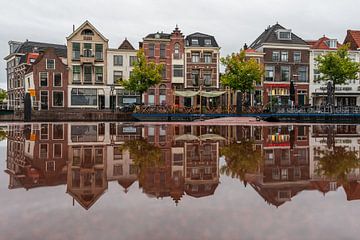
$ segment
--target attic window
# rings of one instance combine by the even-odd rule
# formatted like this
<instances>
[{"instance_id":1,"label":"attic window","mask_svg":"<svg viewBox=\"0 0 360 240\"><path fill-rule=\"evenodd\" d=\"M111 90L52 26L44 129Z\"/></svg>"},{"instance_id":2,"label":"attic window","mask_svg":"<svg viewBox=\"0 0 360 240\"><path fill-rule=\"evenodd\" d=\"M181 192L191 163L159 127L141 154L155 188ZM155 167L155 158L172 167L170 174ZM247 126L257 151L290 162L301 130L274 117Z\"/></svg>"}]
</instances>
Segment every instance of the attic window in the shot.
<instances>
[{"instance_id":1,"label":"attic window","mask_svg":"<svg viewBox=\"0 0 360 240\"><path fill-rule=\"evenodd\" d=\"M194 38L196 39L191 39L191 44L194 45L198 45L199 44L198 39Z\"/></svg>"},{"instance_id":2,"label":"attic window","mask_svg":"<svg viewBox=\"0 0 360 240\"><path fill-rule=\"evenodd\" d=\"M329 48L337 48L337 40L335 39L328 39L330 40L326 41L326 45L327 44Z\"/></svg>"},{"instance_id":3,"label":"attic window","mask_svg":"<svg viewBox=\"0 0 360 240\"><path fill-rule=\"evenodd\" d=\"M94 32L92 30L88 29L84 29L81 33L81 35L92 36L94 35Z\"/></svg>"},{"instance_id":4,"label":"attic window","mask_svg":"<svg viewBox=\"0 0 360 240\"><path fill-rule=\"evenodd\" d=\"M211 39L205 39L204 43L206 43L204 44L208 46L211 45Z\"/></svg>"},{"instance_id":5,"label":"attic window","mask_svg":"<svg viewBox=\"0 0 360 240\"><path fill-rule=\"evenodd\" d=\"M282 30L277 32L278 38L280 40L291 40L291 30Z\"/></svg>"},{"instance_id":6,"label":"attic window","mask_svg":"<svg viewBox=\"0 0 360 240\"><path fill-rule=\"evenodd\" d=\"M160 34L158 32L156 35L155 33L155 38L158 39L160 39Z\"/></svg>"}]
</instances>

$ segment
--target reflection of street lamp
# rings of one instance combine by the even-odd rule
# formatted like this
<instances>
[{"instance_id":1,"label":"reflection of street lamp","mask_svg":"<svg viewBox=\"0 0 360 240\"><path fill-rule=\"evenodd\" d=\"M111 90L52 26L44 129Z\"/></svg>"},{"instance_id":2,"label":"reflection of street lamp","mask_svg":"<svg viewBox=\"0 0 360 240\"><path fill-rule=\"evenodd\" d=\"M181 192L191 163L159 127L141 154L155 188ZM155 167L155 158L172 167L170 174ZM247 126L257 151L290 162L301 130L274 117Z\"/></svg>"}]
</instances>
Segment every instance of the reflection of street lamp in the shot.
<instances>
[{"instance_id":1,"label":"reflection of street lamp","mask_svg":"<svg viewBox=\"0 0 360 240\"><path fill-rule=\"evenodd\" d=\"M115 85L113 84L111 85L110 86L110 100L112 98L113 100L113 95L115 90ZM112 111L115 112L116 99L115 97L115 102L113 101L113 103L111 107Z\"/></svg>"}]
</instances>

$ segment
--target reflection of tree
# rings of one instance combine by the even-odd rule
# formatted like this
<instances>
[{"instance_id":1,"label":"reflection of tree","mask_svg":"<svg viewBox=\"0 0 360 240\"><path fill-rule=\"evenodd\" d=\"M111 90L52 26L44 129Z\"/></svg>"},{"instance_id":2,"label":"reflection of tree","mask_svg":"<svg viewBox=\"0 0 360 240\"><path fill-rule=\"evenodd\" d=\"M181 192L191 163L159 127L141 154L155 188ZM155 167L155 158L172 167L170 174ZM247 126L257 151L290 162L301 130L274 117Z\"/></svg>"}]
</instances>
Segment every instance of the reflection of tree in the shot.
<instances>
[{"instance_id":1,"label":"reflection of tree","mask_svg":"<svg viewBox=\"0 0 360 240\"><path fill-rule=\"evenodd\" d=\"M148 143L145 139L136 139L138 140L134 140L126 141L122 146L122 150L128 150L130 154L131 159L132 159L134 164L138 167L139 171L139 173L138 171L139 177L143 176L144 170L148 168L155 167L159 167L163 165L164 164L161 158L161 150L157 147L152 144Z\"/></svg>"},{"instance_id":2,"label":"reflection of tree","mask_svg":"<svg viewBox=\"0 0 360 240\"><path fill-rule=\"evenodd\" d=\"M4 129L0 129L0 141L2 141L6 139L7 135L5 130Z\"/></svg>"},{"instance_id":3,"label":"reflection of tree","mask_svg":"<svg viewBox=\"0 0 360 240\"><path fill-rule=\"evenodd\" d=\"M222 166L220 170L221 174L225 174L234 178L239 178L240 180L244 180L245 174L248 173L254 173L257 171L259 164L261 160L261 152L254 149L254 145L253 141L243 140L239 143L233 143L229 145L222 148L220 153L225 157L226 165Z\"/></svg>"},{"instance_id":4,"label":"reflection of tree","mask_svg":"<svg viewBox=\"0 0 360 240\"><path fill-rule=\"evenodd\" d=\"M317 171L316 169L318 175L322 175L326 177L333 178L340 181L346 181L346 176L350 173L352 169L358 168L360 165L360 160L357 155L359 153L356 151L347 150L345 146L336 146L338 147L333 146L331 151L329 148L328 150L320 151L321 157L318 164Z\"/></svg>"}]
</instances>

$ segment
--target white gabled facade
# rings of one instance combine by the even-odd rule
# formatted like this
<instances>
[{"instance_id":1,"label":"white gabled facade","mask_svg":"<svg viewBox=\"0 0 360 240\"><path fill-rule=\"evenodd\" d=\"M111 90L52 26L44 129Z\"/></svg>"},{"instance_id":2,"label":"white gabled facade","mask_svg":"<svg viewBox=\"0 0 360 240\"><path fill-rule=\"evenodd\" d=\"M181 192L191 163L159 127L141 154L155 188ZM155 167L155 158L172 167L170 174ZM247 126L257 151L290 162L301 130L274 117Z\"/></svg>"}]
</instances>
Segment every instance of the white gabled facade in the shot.
<instances>
[{"instance_id":1,"label":"white gabled facade","mask_svg":"<svg viewBox=\"0 0 360 240\"><path fill-rule=\"evenodd\" d=\"M322 106L326 105L327 91L327 82L319 79L321 75L317 69L317 65L316 58L319 56L325 55L331 52L335 52L340 45L336 39L330 39L325 36L314 42L310 51L310 92L309 101L312 106ZM360 106L360 82L359 78L357 79L348 80L346 84L340 85L335 85L335 106ZM349 57L355 62L360 62L360 51L349 50ZM329 45L331 40L337 43L337 45L333 45L331 49Z\"/></svg>"}]
</instances>

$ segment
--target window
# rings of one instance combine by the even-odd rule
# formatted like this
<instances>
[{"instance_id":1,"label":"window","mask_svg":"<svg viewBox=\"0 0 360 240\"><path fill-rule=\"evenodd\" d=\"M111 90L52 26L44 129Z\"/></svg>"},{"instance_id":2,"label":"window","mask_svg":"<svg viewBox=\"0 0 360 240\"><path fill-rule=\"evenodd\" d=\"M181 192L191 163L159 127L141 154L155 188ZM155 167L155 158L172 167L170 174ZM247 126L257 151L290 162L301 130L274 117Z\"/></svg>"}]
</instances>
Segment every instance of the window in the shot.
<instances>
[{"instance_id":1,"label":"window","mask_svg":"<svg viewBox=\"0 0 360 240\"><path fill-rule=\"evenodd\" d=\"M46 161L46 172L54 172L55 170L55 161Z\"/></svg>"},{"instance_id":2,"label":"window","mask_svg":"<svg viewBox=\"0 0 360 240\"><path fill-rule=\"evenodd\" d=\"M162 79L166 79L166 66L167 65L163 64L162 71L161 75L162 73Z\"/></svg>"},{"instance_id":3,"label":"window","mask_svg":"<svg viewBox=\"0 0 360 240\"><path fill-rule=\"evenodd\" d=\"M281 40L291 40L291 31L289 30L281 30L283 31L279 31L278 34L278 39Z\"/></svg>"},{"instance_id":4,"label":"window","mask_svg":"<svg viewBox=\"0 0 360 240\"><path fill-rule=\"evenodd\" d=\"M209 53L204 53L204 62L207 63L211 63L212 61L212 56L211 55L213 54Z\"/></svg>"},{"instance_id":5,"label":"window","mask_svg":"<svg viewBox=\"0 0 360 240\"><path fill-rule=\"evenodd\" d=\"M49 136L49 128L48 124L41 124L40 127L41 127L40 132L40 140L48 140Z\"/></svg>"},{"instance_id":6,"label":"window","mask_svg":"<svg viewBox=\"0 0 360 240\"><path fill-rule=\"evenodd\" d=\"M308 68L303 66L301 67L299 67L298 70L298 81L303 82L307 82L308 80L307 71L308 73Z\"/></svg>"},{"instance_id":7,"label":"window","mask_svg":"<svg viewBox=\"0 0 360 240\"><path fill-rule=\"evenodd\" d=\"M294 52L294 62L301 62L301 52Z\"/></svg>"},{"instance_id":8,"label":"window","mask_svg":"<svg viewBox=\"0 0 360 240\"><path fill-rule=\"evenodd\" d=\"M103 58L103 44L95 44L95 59L98 60L102 60Z\"/></svg>"},{"instance_id":9,"label":"window","mask_svg":"<svg viewBox=\"0 0 360 240\"><path fill-rule=\"evenodd\" d=\"M46 69L55 69L55 60L53 59L46 59Z\"/></svg>"},{"instance_id":10,"label":"window","mask_svg":"<svg viewBox=\"0 0 360 240\"><path fill-rule=\"evenodd\" d=\"M194 38L196 39L191 39L191 44L194 45L199 45L199 43L198 39Z\"/></svg>"},{"instance_id":11,"label":"window","mask_svg":"<svg viewBox=\"0 0 360 240\"><path fill-rule=\"evenodd\" d=\"M281 66L281 81L290 81L290 67L288 66Z\"/></svg>"},{"instance_id":12,"label":"window","mask_svg":"<svg viewBox=\"0 0 360 240\"><path fill-rule=\"evenodd\" d=\"M204 72L204 77L203 75L204 79L204 85L207 86L211 86L211 72L207 71L209 72Z\"/></svg>"},{"instance_id":13,"label":"window","mask_svg":"<svg viewBox=\"0 0 360 240\"><path fill-rule=\"evenodd\" d=\"M183 77L183 65L173 65L173 76L176 77Z\"/></svg>"},{"instance_id":14,"label":"window","mask_svg":"<svg viewBox=\"0 0 360 240\"><path fill-rule=\"evenodd\" d=\"M164 44L160 44L160 58L165 58L166 56L166 45Z\"/></svg>"},{"instance_id":15,"label":"window","mask_svg":"<svg viewBox=\"0 0 360 240\"><path fill-rule=\"evenodd\" d=\"M71 104L75 106L80 106L84 105L89 106L89 105L93 106L97 106L97 90L95 89L83 89L74 88L71 92Z\"/></svg>"},{"instance_id":16,"label":"window","mask_svg":"<svg viewBox=\"0 0 360 240\"><path fill-rule=\"evenodd\" d=\"M40 144L39 149L40 147L40 152L39 156L40 155L39 157L43 159L45 158L46 160L48 157L48 144Z\"/></svg>"},{"instance_id":17,"label":"window","mask_svg":"<svg viewBox=\"0 0 360 240\"><path fill-rule=\"evenodd\" d=\"M56 158L61 158L62 156L62 144L58 143L54 144L53 145L53 157Z\"/></svg>"},{"instance_id":18,"label":"window","mask_svg":"<svg viewBox=\"0 0 360 240\"><path fill-rule=\"evenodd\" d=\"M40 95L41 109L44 110L48 110L48 91L40 91Z\"/></svg>"},{"instance_id":19,"label":"window","mask_svg":"<svg viewBox=\"0 0 360 240\"><path fill-rule=\"evenodd\" d=\"M84 65L84 83L92 83L92 66L90 65Z\"/></svg>"},{"instance_id":20,"label":"window","mask_svg":"<svg viewBox=\"0 0 360 240\"><path fill-rule=\"evenodd\" d=\"M61 91L53 91L53 107L63 107L64 105L64 93Z\"/></svg>"},{"instance_id":21,"label":"window","mask_svg":"<svg viewBox=\"0 0 360 240\"><path fill-rule=\"evenodd\" d=\"M165 85L161 85L159 89L159 103L162 105L166 105L166 87Z\"/></svg>"},{"instance_id":22,"label":"window","mask_svg":"<svg viewBox=\"0 0 360 240\"><path fill-rule=\"evenodd\" d=\"M80 58L80 43L72 43L72 56L73 60L79 60Z\"/></svg>"},{"instance_id":23,"label":"window","mask_svg":"<svg viewBox=\"0 0 360 240\"><path fill-rule=\"evenodd\" d=\"M40 72L40 86L43 87L47 87L48 85L48 73L46 72Z\"/></svg>"},{"instance_id":24,"label":"window","mask_svg":"<svg viewBox=\"0 0 360 240\"><path fill-rule=\"evenodd\" d=\"M83 46L83 53L84 57L92 57L92 47L91 45L93 44L89 43L84 43Z\"/></svg>"},{"instance_id":25,"label":"window","mask_svg":"<svg viewBox=\"0 0 360 240\"><path fill-rule=\"evenodd\" d=\"M272 61L276 62L280 61L280 52L276 51L275 50L272 54Z\"/></svg>"},{"instance_id":26,"label":"window","mask_svg":"<svg viewBox=\"0 0 360 240\"><path fill-rule=\"evenodd\" d=\"M150 45L149 43L149 57L154 57L155 55L155 46L152 42Z\"/></svg>"},{"instance_id":27,"label":"window","mask_svg":"<svg viewBox=\"0 0 360 240\"><path fill-rule=\"evenodd\" d=\"M80 72L81 70L79 65L74 65L73 68L73 82L80 82Z\"/></svg>"},{"instance_id":28,"label":"window","mask_svg":"<svg viewBox=\"0 0 360 240\"><path fill-rule=\"evenodd\" d=\"M93 36L94 34L92 30L88 29L84 29L81 33L81 35Z\"/></svg>"},{"instance_id":29,"label":"window","mask_svg":"<svg viewBox=\"0 0 360 240\"><path fill-rule=\"evenodd\" d=\"M192 82L193 86L198 86L199 84L199 77L200 73L199 70L192 70L192 76L191 74Z\"/></svg>"},{"instance_id":30,"label":"window","mask_svg":"<svg viewBox=\"0 0 360 240\"><path fill-rule=\"evenodd\" d=\"M335 48L333 49L337 48L337 40L335 39L331 39L327 41L326 42L329 48Z\"/></svg>"},{"instance_id":31,"label":"window","mask_svg":"<svg viewBox=\"0 0 360 240\"><path fill-rule=\"evenodd\" d=\"M123 80L123 72L121 71L114 71L113 75L114 79L114 83L116 83Z\"/></svg>"},{"instance_id":32,"label":"window","mask_svg":"<svg viewBox=\"0 0 360 240\"><path fill-rule=\"evenodd\" d=\"M274 66L266 66L265 69L265 81L274 81Z\"/></svg>"},{"instance_id":33,"label":"window","mask_svg":"<svg viewBox=\"0 0 360 240\"><path fill-rule=\"evenodd\" d=\"M122 66L123 64L123 56L121 55L114 55L113 58L113 65L116 66Z\"/></svg>"},{"instance_id":34,"label":"window","mask_svg":"<svg viewBox=\"0 0 360 240\"><path fill-rule=\"evenodd\" d=\"M129 62L130 66L134 66L135 62L136 64L137 58L136 56L130 56L129 58Z\"/></svg>"},{"instance_id":35,"label":"window","mask_svg":"<svg viewBox=\"0 0 360 240\"><path fill-rule=\"evenodd\" d=\"M281 61L286 62L288 61L288 52L281 52Z\"/></svg>"},{"instance_id":36,"label":"window","mask_svg":"<svg viewBox=\"0 0 360 240\"><path fill-rule=\"evenodd\" d=\"M113 168L113 176L119 176L123 175L123 167L120 163L119 165L114 165Z\"/></svg>"},{"instance_id":37,"label":"window","mask_svg":"<svg viewBox=\"0 0 360 240\"><path fill-rule=\"evenodd\" d=\"M61 87L62 85L62 74L60 73L54 73L54 77L53 84L54 87Z\"/></svg>"},{"instance_id":38,"label":"window","mask_svg":"<svg viewBox=\"0 0 360 240\"><path fill-rule=\"evenodd\" d=\"M314 73L313 71L314 77L314 83L319 83L321 79L321 75L319 70L318 69L314 69Z\"/></svg>"},{"instance_id":39,"label":"window","mask_svg":"<svg viewBox=\"0 0 360 240\"><path fill-rule=\"evenodd\" d=\"M132 174L137 174L138 172L138 167L135 165L134 164L130 164L129 169L129 174L134 175Z\"/></svg>"},{"instance_id":40,"label":"window","mask_svg":"<svg viewBox=\"0 0 360 240\"><path fill-rule=\"evenodd\" d=\"M200 53L198 52L192 52L191 57L192 55L192 62L194 63L198 63L200 59Z\"/></svg>"},{"instance_id":41,"label":"window","mask_svg":"<svg viewBox=\"0 0 360 240\"><path fill-rule=\"evenodd\" d=\"M154 94L155 96L155 91L154 89L150 89L148 92L148 104L150 105L154 105L155 103L155 98Z\"/></svg>"},{"instance_id":42,"label":"window","mask_svg":"<svg viewBox=\"0 0 360 240\"><path fill-rule=\"evenodd\" d=\"M175 43L174 48L174 59L181 59L180 50L180 44L179 43Z\"/></svg>"},{"instance_id":43,"label":"window","mask_svg":"<svg viewBox=\"0 0 360 240\"><path fill-rule=\"evenodd\" d=\"M53 139L56 140L63 140L64 136L64 125L62 124L54 124L53 127Z\"/></svg>"},{"instance_id":44,"label":"window","mask_svg":"<svg viewBox=\"0 0 360 240\"><path fill-rule=\"evenodd\" d=\"M283 180L287 180L288 178L288 169L281 169L281 179Z\"/></svg>"},{"instance_id":45,"label":"window","mask_svg":"<svg viewBox=\"0 0 360 240\"><path fill-rule=\"evenodd\" d=\"M210 46L211 44L211 39L205 39L204 42L206 46Z\"/></svg>"},{"instance_id":46,"label":"window","mask_svg":"<svg viewBox=\"0 0 360 240\"><path fill-rule=\"evenodd\" d=\"M95 66L95 79L96 83L103 83L103 67L101 66Z\"/></svg>"}]
</instances>

